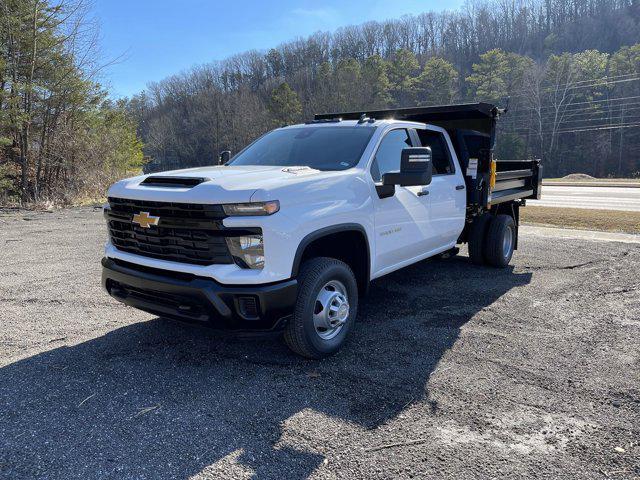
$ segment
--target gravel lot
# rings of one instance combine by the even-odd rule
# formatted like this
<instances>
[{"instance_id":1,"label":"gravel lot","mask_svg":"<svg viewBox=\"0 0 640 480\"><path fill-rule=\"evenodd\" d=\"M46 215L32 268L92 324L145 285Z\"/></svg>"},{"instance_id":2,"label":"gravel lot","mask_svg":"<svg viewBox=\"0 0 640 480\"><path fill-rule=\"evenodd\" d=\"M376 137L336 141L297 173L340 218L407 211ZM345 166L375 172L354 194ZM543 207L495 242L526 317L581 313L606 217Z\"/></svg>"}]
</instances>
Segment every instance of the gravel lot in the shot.
<instances>
[{"instance_id":1,"label":"gravel lot","mask_svg":"<svg viewBox=\"0 0 640 480\"><path fill-rule=\"evenodd\" d=\"M523 235L511 269L499 271L470 265L466 257L420 263L377 281L361 307L360 318L348 349L323 362L306 361L291 354L277 338L238 338L164 321L120 305L102 293L99 282L101 249L106 233L99 210L72 209L50 213L0 213L0 478L119 478L256 478L279 479L318 478L640 478L640 245Z\"/></svg>"}]
</instances>

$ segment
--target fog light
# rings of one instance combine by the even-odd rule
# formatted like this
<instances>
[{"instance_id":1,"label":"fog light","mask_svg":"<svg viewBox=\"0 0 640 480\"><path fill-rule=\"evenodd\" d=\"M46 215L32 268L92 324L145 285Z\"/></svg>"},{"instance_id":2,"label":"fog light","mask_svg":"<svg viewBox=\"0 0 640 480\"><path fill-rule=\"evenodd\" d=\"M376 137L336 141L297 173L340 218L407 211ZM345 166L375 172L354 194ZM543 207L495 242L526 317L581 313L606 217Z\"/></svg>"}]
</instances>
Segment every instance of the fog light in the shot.
<instances>
[{"instance_id":1,"label":"fog light","mask_svg":"<svg viewBox=\"0 0 640 480\"><path fill-rule=\"evenodd\" d=\"M247 297L243 296L238 298L238 302L239 312L242 317L246 319L255 319L259 318L259 315L257 299L254 297Z\"/></svg>"},{"instance_id":2,"label":"fog light","mask_svg":"<svg viewBox=\"0 0 640 480\"><path fill-rule=\"evenodd\" d=\"M263 239L262 235L251 235L249 236L227 237L226 239L229 250L235 261L241 268L262 269L264 266L264 252Z\"/></svg>"}]
</instances>

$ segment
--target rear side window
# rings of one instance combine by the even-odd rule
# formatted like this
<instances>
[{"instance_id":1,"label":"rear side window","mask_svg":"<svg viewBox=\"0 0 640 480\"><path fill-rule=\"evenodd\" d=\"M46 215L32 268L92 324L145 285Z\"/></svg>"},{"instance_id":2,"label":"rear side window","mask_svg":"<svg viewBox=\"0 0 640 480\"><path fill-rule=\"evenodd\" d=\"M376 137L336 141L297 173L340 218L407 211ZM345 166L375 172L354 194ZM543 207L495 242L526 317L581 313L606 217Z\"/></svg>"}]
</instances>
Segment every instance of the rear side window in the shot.
<instances>
[{"instance_id":1,"label":"rear side window","mask_svg":"<svg viewBox=\"0 0 640 480\"><path fill-rule=\"evenodd\" d=\"M443 134L442 133L428 130L417 130L417 132L423 147L430 147L432 151L433 175L440 175L453 174L455 170L452 162L447 143Z\"/></svg>"},{"instance_id":2,"label":"rear side window","mask_svg":"<svg viewBox=\"0 0 640 480\"><path fill-rule=\"evenodd\" d=\"M371 176L375 182L379 182L384 174L390 172L399 171L400 167L402 150L412 146L407 129L397 129L390 132L385 135L380 144L376 153L371 169Z\"/></svg>"}]
</instances>

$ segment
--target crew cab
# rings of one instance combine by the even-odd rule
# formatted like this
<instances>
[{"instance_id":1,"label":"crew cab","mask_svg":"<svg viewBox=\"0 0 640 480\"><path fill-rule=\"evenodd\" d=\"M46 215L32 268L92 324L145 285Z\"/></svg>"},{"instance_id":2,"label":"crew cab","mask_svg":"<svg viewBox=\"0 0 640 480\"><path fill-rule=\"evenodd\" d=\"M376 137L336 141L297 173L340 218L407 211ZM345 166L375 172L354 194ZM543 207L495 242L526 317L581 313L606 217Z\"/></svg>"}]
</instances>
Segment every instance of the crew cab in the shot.
<instances>
[{"instance_id":1,"label":"crew cab","mask_svg":"<svg viewBox=\"0 0 640 480\"><path fill-rule=\"evenodd\" d=\"M316 359L339 351L353 328L360 299L365 295L371 281L406 266L437 255L458 253L457 245L466 242L472 263L504 268L518 245L519 210L528 198L541 198L541 167L538 161L497 161L492 157L497 120L503 112L492 104L474 104L315 115L315 120L274 130L262 136L221 165L151 174L123 180L110 187L104 211L110 234L103 261L103 285L111 296L127 305L158 315L220 328L248 331L282 331L287 345L297 354Z\"/></svg>"}]
</instances>

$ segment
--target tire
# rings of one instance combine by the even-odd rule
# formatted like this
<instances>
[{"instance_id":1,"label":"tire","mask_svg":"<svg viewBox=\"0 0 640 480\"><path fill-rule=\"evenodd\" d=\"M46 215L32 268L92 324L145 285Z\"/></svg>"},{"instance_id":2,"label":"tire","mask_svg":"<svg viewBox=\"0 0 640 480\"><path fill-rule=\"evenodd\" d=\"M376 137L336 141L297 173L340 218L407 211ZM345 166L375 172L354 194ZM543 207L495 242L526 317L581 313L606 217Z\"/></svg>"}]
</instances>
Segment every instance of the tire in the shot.
<instances>
[{"instance_id":1,"label":"tire","mask_svg":"<svg viewBox=\"0 0 640 480\"><path fill-rule=\"evenodd\" d=\"M307 358L318 359L334 354L343 346L355 322L358 305L358 291L356 279L350 267L345 263L336 259L324 257L319 257L308 260L302 264L298 278L298 291L297 300L293 316L287 325L284 334L284 339L288 347L294 352ZM333 328L320 327L319 325L335 325ZM343 299L348 302L345 311ZM331 310L333 317L327 315Z\"/></svg>"},{"instance_id":2,"label":"tire","mask_svg":"<svg viewBox=\"0 0 640 480\"><path fill-rule=\"evenodd\" d=\"M516 236L516 232L515 223L512 217L508 215L498 215L492 219L486 234L484 251L486 260L489 265L496 267L504 268L508 265L513 255Z\"/></svg>"},{"instance_id":3,"label":"tire","mask_svg":"<svg viewBox=\"0 0 640 480\"><path fill-rule=\"evenodd\" d=\"M488 228L493 217L488 213L485 213L475 218L470 227L468 239L468 248L469 256L473 264L480 265L485 264L485 241L487 234Z\"/></svg>"}]
</instances>

